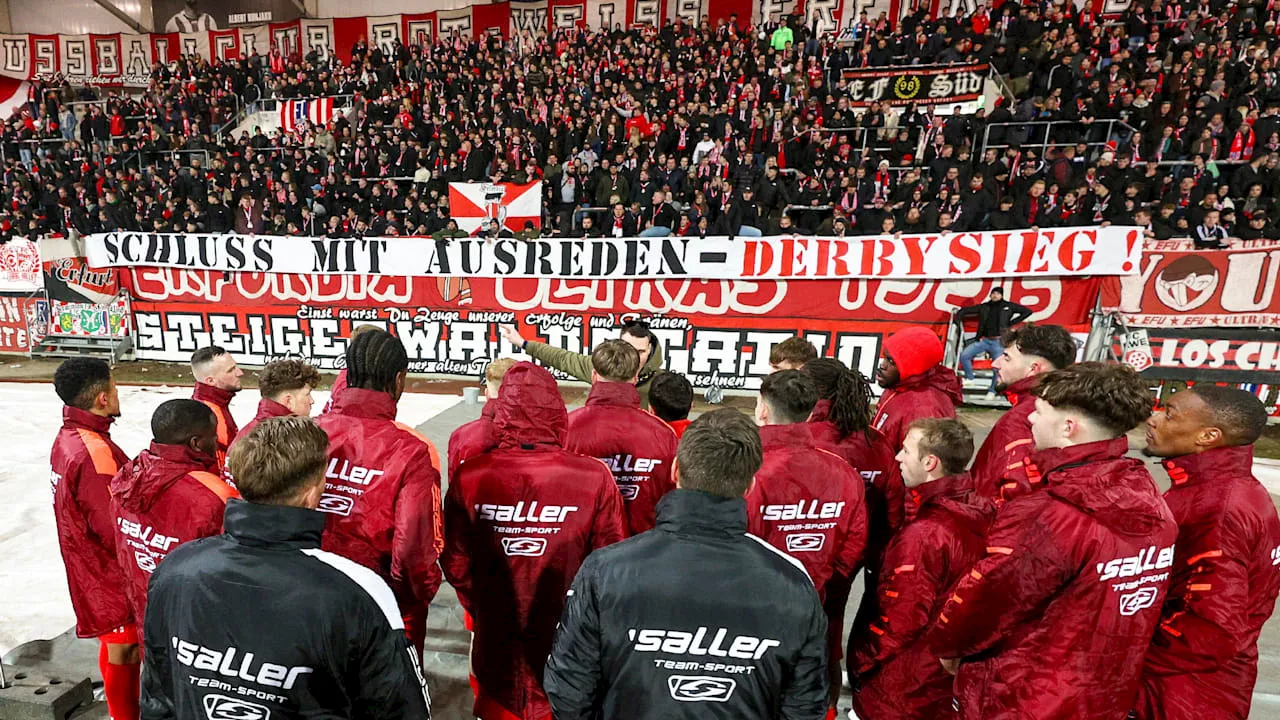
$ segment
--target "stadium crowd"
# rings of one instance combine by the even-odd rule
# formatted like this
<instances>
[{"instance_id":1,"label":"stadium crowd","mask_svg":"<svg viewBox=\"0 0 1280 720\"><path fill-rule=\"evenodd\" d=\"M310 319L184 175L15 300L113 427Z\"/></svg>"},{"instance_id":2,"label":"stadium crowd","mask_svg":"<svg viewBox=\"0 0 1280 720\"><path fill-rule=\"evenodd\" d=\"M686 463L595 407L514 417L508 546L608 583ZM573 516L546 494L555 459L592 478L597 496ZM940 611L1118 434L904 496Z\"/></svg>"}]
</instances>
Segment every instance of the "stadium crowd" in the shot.
<instances>
[{"instance_id":1,"label":"stadium crowd","mask_svg":"<svg viewBox=\"0 0 1280 720\"><path fill-rule=\"evenodd\" d=\"M1171 396L1157 412L1143 380L1127 365L1075 362L1077 347L1066 328L1001 322L1003 351L993 367L1012 404L980 445L956 415L961 382L943 363L942 341L925 327L909 328L886 338L876 380L885 391L874 406L868 380L797 336L775 346L752 412L723 407L690 420L694 392L684 376L663 371L657 337L635 321L585 355L555 351L505 330L523 352L552 367L592 379L585 406L569 412L552 375L540 365L502 357L486 369L482 417L453 430L444 462L430 441L395 418L409 363L399 338L368 326L352 337L328 408L310 419L318 372L300 360L277 360L260 371L258 414L241 429L228 408L245 374L226 350L208 346L193 354L194 398L165 401L152 416L153 443L131 460L110 441L110 423L123 412L110 367L100 359L69 359L54 375L65 421L53 448L54 510L80 637L98 638L106 698L114 720L208 717L426 719L431 713L418 663L427 638L426 613L444 579L454 588L472 634L469 665L475 716L483 720L679 720L719 716L755 720L831 720L848 685L855 720L1034 717L1155 720L1248 717L1258 666L1258 639L1280 593L1280 518L1270 494L1252 475L1253 447L1268 419L1260 400L1241 389L1200 384ZM1128 432L1146 425L1145 454L1164 463L1173 485L1162 495L1143 461L1129 456ZM844 644L845 608L859 574L866 588Z\"/></svg>"},{"instance_id":2,"label":"stadium crowd","mask_svg":"<svg viewBox=\"0 0 1280 720\"><path fill-rule=\"evenodd\" d=\"M73 88L65 82L33 81L30 100L2 129L4 177L0 227L4 237L117 230L332 235L459 235L448 216L448 181L544 181L543 235L870 233L1136 223L1156 238L1193 238L1200 247L1218 247L1230 238L1274 238L1280 221L1280 8L1275 1L1152 0L1134 3L1119 19L1105 21L1071 3L1011 3L935 20L919 9L897 25L864 15L840 33L818 34L804 17L752 27L740 19L595 32L568 29L475 41L456 36L384 49L357 43L345 65L332 52L285 58L276 53L219 63L193 57L153 68L151 86L138 95ZM992 107L957 113L958 108L850 106L844 70L864 67L985 61L1007 81L1009 91ZM354 95L354 110L319 128L304 125L292 133L232 132L241 108L254 109L266 99ZM485 234L511 234L493 224Z\"/></svg>"}]
</instances>

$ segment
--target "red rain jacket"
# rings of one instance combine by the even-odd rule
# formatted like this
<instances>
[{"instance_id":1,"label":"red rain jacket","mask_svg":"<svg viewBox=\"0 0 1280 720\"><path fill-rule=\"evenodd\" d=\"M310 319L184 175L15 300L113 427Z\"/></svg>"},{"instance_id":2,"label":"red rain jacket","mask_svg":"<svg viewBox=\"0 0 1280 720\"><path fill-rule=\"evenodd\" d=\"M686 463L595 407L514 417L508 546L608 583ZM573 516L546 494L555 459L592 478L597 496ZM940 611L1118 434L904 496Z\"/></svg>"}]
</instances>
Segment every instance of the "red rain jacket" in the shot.
<instances>
[{"instance_id":1,"label":"red rain jacket","mask_svg":"<svg viewBox=\"0 0 1280 720\"><path fill-rule=\"evenodd\" d=\"M262 398L259 403L256 414L252 420L247 423L244 427L240 428L236 434L236 438L242 437L248 434L257 424L266 419L278 417L286 417L292 415L292 411L287 407L282 404L267 398ZM234 446L234 438L232 444Z\"/></svg>"},{"instance_id":2,"label":"red rain jacket","mask_svg":"<svg viewBox=\"0 0 1280 720\"><path fill-rule=\"evenodd\" d=\"M396 402L388 393L347 387L336 399L332 410L316 419L330 439L326 489L318 509L329 514L321 549L341 555L378 573L394 592L405 616L425 619L425 611L443 580L437 562L443 542L439 461L429 440L396 421Z\"/></svg>"},{"instance_id":3,"label":"red rain jacket","mask_svg":"<svg viewBox=\"0 0 1280 720\"><path fill-rule=\"evenodd\" d=\"M326 414L332 411L335 401L347 387L347 378L346 369L342 368L338 373L330 389L330 397L322 411L322 414Z\"/></svg>"},{"instance_id":4,"label":"red rain jacket","mask_svg":"<svg viewBox=\"0 0 1280 720\"><path fill-rule=\"evenodd\" d=\"M830 400L819 400L809 419L809 425L817 446L838 455L860 473L864 482L869 526L867 561L870 566L878 567L878 558L889 538L902 524L904 517L904 503L905 489L895 457L896 453L879 431L869 428L864 432L855 432L842 439L835 424L829 420Z\"/></svg>"},{"instance_id":5,"label":"red rain jacket","mask_svg":"<svg viewBox=\"0 0 1280 720\"><path fill-rule=\"evenodd\" d=\"M955 408L962 402L962 391L960 382L955 372L941 365L936 365L932 368L915 376L901 379L897 386L884 392L879 401L871 425L885 436L894 452L901 448L910 424L919 418L955 418Z\"/></svg>"},{"instance_id":6,"label":"red rain jacket","mask_svg":"<svg viewBox=\"0 0 1280 720\"><path fill-rule=\"evenodd\" d=\"M239 496L217 473L216 461L212 457L193 451L186 446L153 443L137 457L125 465L111 481L112 506L117 530L116 547L117 567L124 571L129 601L140 631L145 613L147 588L151 575L162 560L181 544L222 533L224 509L227 499Z\"/></svg>"},{"instance_id":7,"label":"red rain jacket","mask_svg":"<svg viewBox=\"0 0 1280 720\"><path fill-rule=\"evenodd\" d=\"M828 580L851 577L862 561L867 541L867 519L863 482L860 475L837 455L816 446L807 422L788 425L771 425L760 428L765 459L746 496L749 532L792 556L803 564L821 597L825 598Z\"/></svg>"},{"instance_id":8,"label":"red rain jacket","mask_svg":"<svg viewBox=\"0 0 1280 720\"><path fill-rule=\"evenodd\" d=\"M1123 720L1134 703L1143 656L1153 634L1173 566L1177 525L1141 460L1126 458L1127 438L1122 438L1039 452L1030 457L1044 472L1044 489L1004 504L988 534L986 554L956 585L928 639L937 657L963 659L954 686L962 720Z\"/></svg>"},{"instance_id":9,"label":"red rain jacket","mask_svg":"<svg viewBox=\"0 0 1280 720\"><path fill-rule=\"evenodd\" d=\"M1030 416L1035 406L1035 397L1030 393L1039 383L1038 375L1018 381L1009 387L1005 394L1014 406L997 420L990 433L975 456L971 469L971 473L976 489L982 496L996 500L1001 500L1001 491L1006 484L1011 484L1009 500L1019 490L1024 492L1029 488L1022 462L1035 450L1031 429Z\"/></svg>"},{"instance_id":10,"label":"red rain jacket","mask_svg":"<svg viewBox=\"0 0 1280 720\"><path fill-rule=\"evenodd\" d=\"M493 449L498 445L493 420L497 407L497 401L489 400L484 404L480 418L462 425L451 434L447 446L447 470L450 481L456 476L459 466L468 459Z\"/></svg>"},{"instance_id":11,"label":"red rain jacket","mask_svg":"<svg viewBox=\"0 0 1280 720\"><path fill-rule=\"evenodd\" d=\"M473 713L482 720L550 718L551 708L542 688L543 671L567 592L583 560L592 551L625 538L626 527L622 500L611 473L601 462L563 450L568 417L553 377L545 370L525 361L514 366L505 376L498 401L492 401L497 446L466 461L450 482L445 504L446 543L441 564L462 605L474 620L472 671L480 688Z\"/></svg>"},{"instance_id":12,"label":"red rain jacket","mask_svg":"<svg viewBox=\"0 0 1280 720\"><path fill-rule=\"evenodd\" d=\"M1172 581L1159 626L1147 652L1136 710L1139 718L1154 720L1212 720L1248 717L1257 673L1259 632L1273 611L1280 585L1280 521L1269 493L1252 475L1252 446L1215 449L1165 461L1173 484L1164 497L1179 525Z\"/></svg>"},{"instance_id":13,"label":"red rain jacket","mask_svg":"<svg viewBox=\"0 0 1280 720\"><path fill-rule=\"evenodd\" d=\"M230 410L229 405L235 393L217 388L204 383L197 382L191 398L208 406L214 413L217 419L217 467L220 473L225 466L226 455L238 432L238 428Z\"/></svg>"},{"instance_id":14,"label":"red rain jacket","mask_svg":"<svg viewBox=\"0 0 1280 720\"><path fill-rule=\"evenodd\" d=\"M943 669L936 655L927 647L924 636L948 596L949 588L984 554L986 529L995 514L993 503L973 491L968 473L932 481L909 492L915 516L889 543L874 600L876 620L850 637L848 658L855 711L863 718L907 718L933 720L951 714L953 677Z\"/></svg>"},{"instance_id":15,"label":"red rain jacket","mask_svg":"<svg viewBox=\"0 0 1280 720\"><path fill-rule=\"evenodd\" d=\"M78 638L97 637L133 622L123 580L116 557L116 525L110 502L109 485L112 478L128 460L126 454L111 440L108 431L114 419L65 405L63 409L63 424L55 439L51 454L51 478L59 544L65 568L73 607L77 620L76 630Z\"/></svg>"},{"instance_id":16,"label":"red rain jacket","mask_svg":"<svg viewBox=\"0 0 1280 720\"><path fill-rule=\"evenodd\" d=\"M638 391L633 384L601 381L592 386L584 407L569 413L566 449L572 452L600 459L610 468L625 504L629 534L634 535L652 529L655 524L657 501L675 486L673 467L678 442L674 431L657 417L640 409Z\"/></svg>"}]
</instances>

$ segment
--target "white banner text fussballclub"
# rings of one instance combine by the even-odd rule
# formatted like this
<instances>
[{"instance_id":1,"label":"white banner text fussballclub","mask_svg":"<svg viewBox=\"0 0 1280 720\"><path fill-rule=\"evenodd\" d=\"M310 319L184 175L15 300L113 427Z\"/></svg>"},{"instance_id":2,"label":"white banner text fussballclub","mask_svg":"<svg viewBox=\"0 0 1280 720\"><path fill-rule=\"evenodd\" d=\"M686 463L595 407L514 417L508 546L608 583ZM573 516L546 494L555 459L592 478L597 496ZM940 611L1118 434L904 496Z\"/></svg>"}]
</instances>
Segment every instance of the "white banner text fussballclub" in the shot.
<instances>
[{"instance_id":1,"label":"white banner text fussballclub","mask_svg":"<svg viewBox=\"0 0 1280 720\"><path fill-rule=\"evenodd\" d=\"M1034 275L1063 276L1127 275L1137 272L1142 246L1140 228L1109 226L965 233L852 237L553 239L526 241L505 239L489 242L480 239L380 238L341 239L252 235L170 234L119 232L92 235L87 238L87 259L92 267L159 266L206 270L270 273L504 277L758 279L956 279Z\"/></svg>"}]
</instances>

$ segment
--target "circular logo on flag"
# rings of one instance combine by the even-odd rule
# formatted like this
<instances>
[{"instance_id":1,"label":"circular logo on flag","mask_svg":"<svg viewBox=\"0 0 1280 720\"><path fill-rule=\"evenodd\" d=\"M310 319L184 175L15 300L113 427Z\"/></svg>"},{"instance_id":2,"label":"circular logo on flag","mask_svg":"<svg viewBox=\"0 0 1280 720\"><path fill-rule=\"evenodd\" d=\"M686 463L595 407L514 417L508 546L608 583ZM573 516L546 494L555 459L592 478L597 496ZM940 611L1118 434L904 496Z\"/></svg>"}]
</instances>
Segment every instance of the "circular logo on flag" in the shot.
<instances>
[{"instance_id":1,"label":"circular logo on flag","mask_svg":"<svg viewBox=\"0 0 1280 720\"><path fill-rule=\"evenodd\" d=\"M1154 361L1150 354L1141 350L1131 350L1126 352L1123 358L1123 362L1140 372L1154 365Z\"/></svg>"}]
</instances>

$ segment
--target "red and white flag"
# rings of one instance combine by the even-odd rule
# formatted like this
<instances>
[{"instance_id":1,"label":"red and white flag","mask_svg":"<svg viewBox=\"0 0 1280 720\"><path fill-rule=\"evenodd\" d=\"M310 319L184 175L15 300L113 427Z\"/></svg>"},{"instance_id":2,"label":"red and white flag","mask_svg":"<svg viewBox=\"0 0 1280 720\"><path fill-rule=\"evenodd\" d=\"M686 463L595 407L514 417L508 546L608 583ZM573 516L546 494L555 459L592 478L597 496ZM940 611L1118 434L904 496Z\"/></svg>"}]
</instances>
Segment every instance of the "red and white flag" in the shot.
<instances>
[{"instance_id":1,"label":"red and white flag","mask_svg":"<svg viewBox=\"0 0 1280 720\"><path fill-rule=\"evenodd\" d=\"M282 131L286 133L292 133L305 122L313 126L324 125L333 119L334 109L334 101L332 97L301 100L289 100L281 101L280 108L281 117L280 119Z\"/></svg>"},{"instance_id":2,"label":"red and white flag","mask_svg":"<svg viewBox=\"0 0 1280 720\"><path fill-rule=\"evenodd\" d=\"M449 183L450 217L456 221L460 229L471 235L478 234L486 220L495 219L505 228L514 232L524 230L527 222L540 230L542 205L542 184L540 180L525 184L503 183Z\"/></svg>"}]
</instances>

